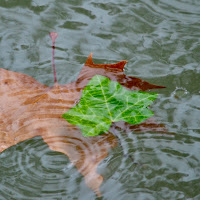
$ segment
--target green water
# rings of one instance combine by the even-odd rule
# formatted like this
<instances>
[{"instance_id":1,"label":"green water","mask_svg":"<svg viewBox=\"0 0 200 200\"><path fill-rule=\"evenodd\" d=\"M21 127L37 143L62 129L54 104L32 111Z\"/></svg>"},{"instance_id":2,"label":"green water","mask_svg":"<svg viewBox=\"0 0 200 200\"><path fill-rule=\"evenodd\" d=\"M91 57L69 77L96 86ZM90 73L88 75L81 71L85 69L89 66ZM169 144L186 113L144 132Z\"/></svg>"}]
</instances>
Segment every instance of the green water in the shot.
<instances>
[{"instance_id":1,"label":"green water","mask_svg":"<svg viewBox=\"0 0 200 200\"><path fill-rule=\"evenodd\" d=\"M169 131L176 133L175 137L148 133L137 135L133 133L123 134L120 138L121 145L110 151L109 155L99 166L98 170L104 177L104 182L101 187L102 196L103 200L200 200L200 82L200 0L124 0L98 1L86 0L82 1L62 0L0 0L0 67L30 75L44 84L52 85L54 80L51 59L52 52L51 41L48 34L52 31L58 32L59 36L56 41L56 69L59 83L65 84L75 80L86 59L90 52L94 53L94 63L112 63L122 60L130 61L126 66L125 73L130 76L138 77L155 84L167 86L162 90L155 90L160 94L158 99L152 107L157 121L166 125ZM97 199L95 195L85 184L83 178L71 164L65 155L51 151L43 141L38 137L10 148L0 154L0 200L27 200L90 200ZM134 162L129 157L124 155L132 155Z\"/></svg>"}]
</instances>

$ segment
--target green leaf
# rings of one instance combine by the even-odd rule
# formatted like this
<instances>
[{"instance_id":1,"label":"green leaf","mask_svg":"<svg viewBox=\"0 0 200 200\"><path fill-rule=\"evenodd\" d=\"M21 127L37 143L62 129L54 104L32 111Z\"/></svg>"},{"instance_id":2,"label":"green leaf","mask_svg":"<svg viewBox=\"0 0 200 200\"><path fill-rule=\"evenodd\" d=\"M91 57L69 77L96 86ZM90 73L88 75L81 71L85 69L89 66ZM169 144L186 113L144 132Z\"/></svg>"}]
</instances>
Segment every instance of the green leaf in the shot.
<instances>
[{"instance_id":1,"label":"green leaf","mask_svg":"<svg viewBox=\"0 0 200 200\"><path fill-rule=\"evenodd\" d=\"M70 123L79 126L82 131L83 136L95 136L99 135L108 131L113 121L114 122L123 121L127 122L131 124L138 124L142 122L153 115L153 112L147 108L157 97L157 94L153 93L149 93L138 91L130 91L126 89L117 82L112 81L106 77L100 75L96 75L90 80L88 84L84 89L79 103L68 111L62 116Z\"/></svg>"}]
</instances>

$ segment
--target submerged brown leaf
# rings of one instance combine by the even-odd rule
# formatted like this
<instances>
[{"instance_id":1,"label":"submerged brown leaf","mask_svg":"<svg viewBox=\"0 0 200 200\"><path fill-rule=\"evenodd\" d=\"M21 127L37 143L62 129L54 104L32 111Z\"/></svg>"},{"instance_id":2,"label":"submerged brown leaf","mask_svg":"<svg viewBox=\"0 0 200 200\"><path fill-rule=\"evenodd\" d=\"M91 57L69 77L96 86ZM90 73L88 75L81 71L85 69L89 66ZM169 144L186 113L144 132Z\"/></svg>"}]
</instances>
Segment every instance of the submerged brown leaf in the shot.
<instances>
[{"instance_id":1,"label":"submerged brown leaf","mask_svg":"<svg viewBox=\"0 0 200 200\"><path fill-rule=\"evenodd\" d=\"M84 176L87 186L94 190L99 197L101 194L99 189L104 177L97 173L97 166L107 155L110 149L117 145L117 140L113 134L103 134L99 136L87 138L83 137L78 127L70 124L62 118L62 114L75 105L81 97L82 90L93 76L97 74L103 75L114 81L118 81L123 86L130 90L146 90L156 88L164 88L161 86L157 86L146 82L140 79L127 76L123 73L124 65L128 62L124 61L114 64L94 64L92 60L92 54L90 54L76 82L65 85L58 85L57 83L52 87L45 86L30 76L20 73L9 71L4 69L0 69L0 152L18 143L37 136L41 136L48 145L50 149L66 154L70 160L77 168L80 173ZM144 126L146 131L154 130L153 131L165 132L165 127L159 125L155 122L147 121L145 123L135 126L131 126L125 123L118 123L117 126L129 131L134 130L141 130ZM115 132L115 126L112 126L110 131Z\"/></svg>"}]
</instances>

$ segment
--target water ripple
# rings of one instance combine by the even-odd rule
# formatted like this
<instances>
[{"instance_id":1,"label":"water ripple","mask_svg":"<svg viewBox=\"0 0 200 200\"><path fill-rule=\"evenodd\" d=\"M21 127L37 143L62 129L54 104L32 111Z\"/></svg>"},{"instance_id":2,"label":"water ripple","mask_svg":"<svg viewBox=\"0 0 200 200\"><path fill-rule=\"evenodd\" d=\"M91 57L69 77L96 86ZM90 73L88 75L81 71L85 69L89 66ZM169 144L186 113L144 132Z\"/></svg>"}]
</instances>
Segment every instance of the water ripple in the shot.
<instances>
[{"instance_id":1,"label":"water ripple","mask_svg":"<svg viewBox=\"0 0 200 200\"><path fill-rule=\"evenodd\" d=\"M1 194L1 198L5 197L5 199L11 198L20 199L43 199L56 198L57 195L62 196L62 194L66 198L70 197L73 192L82 189L76 186L78 182L84 184L84 183L80 175L75 168L71 165L66 156L61 154L50 151L46 144L39 138L35 138L10 148L10 151L6 151L1 154L1 168L6 170L3 177L1 177L1 183L0 188Z\"/></svg>"}]
</instances>

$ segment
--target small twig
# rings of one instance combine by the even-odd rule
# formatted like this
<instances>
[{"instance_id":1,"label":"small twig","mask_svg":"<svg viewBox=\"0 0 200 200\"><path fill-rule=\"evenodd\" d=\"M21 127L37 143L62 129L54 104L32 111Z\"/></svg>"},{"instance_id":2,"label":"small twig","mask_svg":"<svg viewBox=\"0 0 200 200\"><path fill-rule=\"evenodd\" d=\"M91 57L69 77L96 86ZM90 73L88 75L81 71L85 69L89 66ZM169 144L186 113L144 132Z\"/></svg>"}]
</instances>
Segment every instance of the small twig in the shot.
<instances>
[{"instance_id":1,"label":"small twig","mask_svg":"<svg viewBox=\"0 0 200 200\"><path fill-rule=\"evenodd\" d=\"M54 82L57 83L56 73L55 66L55 41L58 35L56 32L52 32L48 35L50 35L53 45L53 51L52 55L53 65L54 78Z\"/></svg>"}]
</instances>

